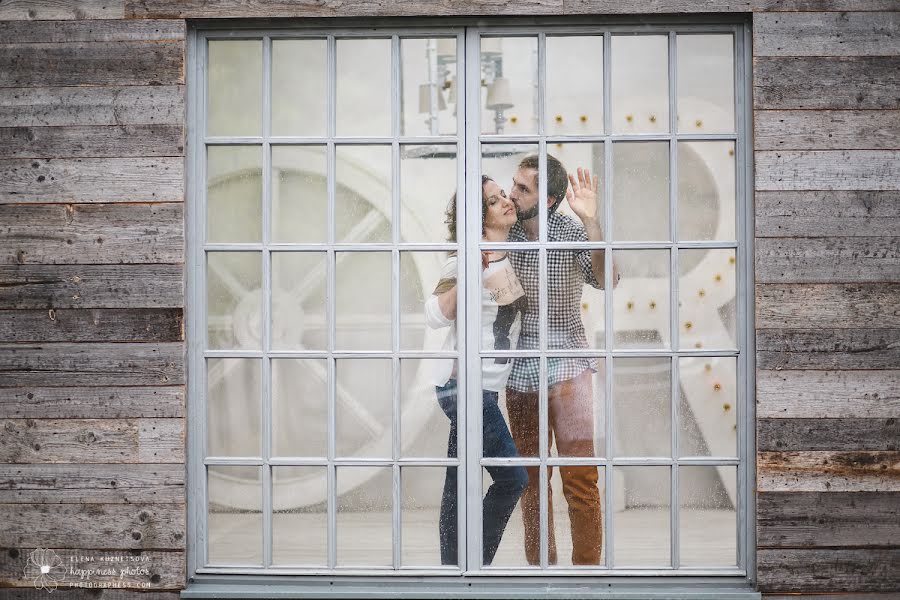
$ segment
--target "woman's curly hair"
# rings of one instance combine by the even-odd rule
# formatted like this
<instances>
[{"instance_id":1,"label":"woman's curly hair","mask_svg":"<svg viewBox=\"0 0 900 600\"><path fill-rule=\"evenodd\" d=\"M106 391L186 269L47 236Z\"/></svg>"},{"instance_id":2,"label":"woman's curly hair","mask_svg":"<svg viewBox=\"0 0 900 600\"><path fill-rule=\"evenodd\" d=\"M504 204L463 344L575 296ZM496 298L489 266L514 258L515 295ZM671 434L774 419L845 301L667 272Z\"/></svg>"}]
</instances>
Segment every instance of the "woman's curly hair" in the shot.
<instances>
[{"instance_id":1,"label":"woman's curly hair","mask_svg":"<svg viewBox=\"0 0 900 600\"><path fill-rule=\"evenodd\" d=\"M448 242L456 243L456 239L457 223L457 194L454 193L449 203L445 212L445 223L448 229ZM486 175L482 175L482 209L481 213L482 235L484 232L484 222L487 210L487 205L484 195L484 185L489 181L493 181L492 178Z\"/></svg>"}]
</instances>

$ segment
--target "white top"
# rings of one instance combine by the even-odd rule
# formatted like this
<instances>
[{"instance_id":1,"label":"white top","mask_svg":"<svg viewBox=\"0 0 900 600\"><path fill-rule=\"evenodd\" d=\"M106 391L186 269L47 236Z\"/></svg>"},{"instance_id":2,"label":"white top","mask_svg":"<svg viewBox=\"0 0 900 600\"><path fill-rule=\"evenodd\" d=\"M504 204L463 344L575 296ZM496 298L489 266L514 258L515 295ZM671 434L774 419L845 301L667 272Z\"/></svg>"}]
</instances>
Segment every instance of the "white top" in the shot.
<instances>
[{"instance_id":1,"label":"white top","mask_svg":"<svg viewBox=\"0 0 900 600\"><path fill-rule=\"evenodd\" d=\"M525 295L521 284L512 267L507 254L504 258L491 262L482 274L482 312L481 316L482 350L504 350L515 348L521 326L521 318L524 311ZM441 311L437 295L431 295L425 303L425 317L427 326L434 329L449 328L440 350L456 350L457 342L455 320L447 319ZM512 359L494 358L483 358L482 363L482 389L499 392L504 390L512 367ZM442 386L455 376L453 359L437 360L431 374L431 383L436 386ZM457 256L451 255L441 269L441 280L437 288L449 289L457 281Z\"/></svg>"}]
</instances>

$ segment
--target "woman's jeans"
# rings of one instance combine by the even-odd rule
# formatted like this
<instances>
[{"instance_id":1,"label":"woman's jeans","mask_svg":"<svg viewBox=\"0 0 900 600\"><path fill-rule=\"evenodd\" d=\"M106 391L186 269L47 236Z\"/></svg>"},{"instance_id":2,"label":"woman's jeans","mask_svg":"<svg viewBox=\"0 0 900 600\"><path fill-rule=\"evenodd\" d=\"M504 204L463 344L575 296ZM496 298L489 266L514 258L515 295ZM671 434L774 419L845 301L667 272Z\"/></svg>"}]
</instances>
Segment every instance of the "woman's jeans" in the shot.
<instances>
[{"instance_id":1,"label":"woman's jeans","mask_svg":"<svg viewBox=\"0 0 900 600\"><path fill-rule=\"evenodd\" d=\"M521 466L497 467L490 465L487 469L493 480L483 500L483 565L490 565L495 555L508 521L521 495L528 483L527 470ZM517 457L518 453L507 425L498 405L498 392L484 390L482 406L483 440L483 456L495 458ZM459 467L447 467L439 519L441 562L445 565L458 565L457 470ZM444 386L436 388L438 401L442 409L450 420L447 458L457 458L457 389L456 380L451 380Z\"/></svg>"}]
</instances>

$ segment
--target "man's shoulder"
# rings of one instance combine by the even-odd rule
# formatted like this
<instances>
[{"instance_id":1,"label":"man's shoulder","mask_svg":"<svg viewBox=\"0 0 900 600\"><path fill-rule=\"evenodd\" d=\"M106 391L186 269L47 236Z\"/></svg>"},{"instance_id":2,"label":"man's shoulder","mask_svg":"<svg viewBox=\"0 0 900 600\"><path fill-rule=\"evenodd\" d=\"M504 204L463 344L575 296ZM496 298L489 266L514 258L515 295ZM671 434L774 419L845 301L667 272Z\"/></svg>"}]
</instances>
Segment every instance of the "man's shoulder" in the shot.
<instances>
[{"instance_id":1,"label":"man's shoulder","mask_svg":"<svg viewBox=\"0 0 900 600\"><path fill-rule=\"evenodd\" d=\"M555 211L548 217L548 239L555 241L585 241L587 238L583 225L577 220L569 215Z\"/></svg>"}]
</instances>

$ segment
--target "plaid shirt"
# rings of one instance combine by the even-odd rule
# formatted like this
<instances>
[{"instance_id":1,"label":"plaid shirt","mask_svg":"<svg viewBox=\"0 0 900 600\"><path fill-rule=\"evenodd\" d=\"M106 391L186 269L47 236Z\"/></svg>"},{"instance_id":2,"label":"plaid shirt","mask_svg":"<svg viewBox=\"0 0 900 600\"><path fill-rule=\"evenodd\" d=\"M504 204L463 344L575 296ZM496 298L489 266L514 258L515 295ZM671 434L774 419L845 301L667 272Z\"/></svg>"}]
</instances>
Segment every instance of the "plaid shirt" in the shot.
<instances>
[{"instance_id":1,"label":"plaid shirt","mask_svg":"<svg viewBox=\"0 0 900 600\"><path fill-rule=\"evenodd\" d=\"M539 275L539 255L537 250L510 251L508 255L525 291L528 302L517 346L519 350L539 350L539 294L542 283L547 287L548 314L548 349L575 349L588 348L581 312L582 291L585 283L599 289L604 285L596 279L591 268L591 250L561 250L547 249L547 281L541 283ZM582 225L570 217L555 211L548 216L548 242L580 242L589 241ZM539 389L539 358L515 358L507 386L521 392L533 392ZM576 377L588 368L596 371L596 360L588 358L548 358L548 386ZM511 229L508 240L512 242L528 241L523 227L517 222Z\"/></svg>"}]
</instances>

